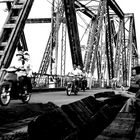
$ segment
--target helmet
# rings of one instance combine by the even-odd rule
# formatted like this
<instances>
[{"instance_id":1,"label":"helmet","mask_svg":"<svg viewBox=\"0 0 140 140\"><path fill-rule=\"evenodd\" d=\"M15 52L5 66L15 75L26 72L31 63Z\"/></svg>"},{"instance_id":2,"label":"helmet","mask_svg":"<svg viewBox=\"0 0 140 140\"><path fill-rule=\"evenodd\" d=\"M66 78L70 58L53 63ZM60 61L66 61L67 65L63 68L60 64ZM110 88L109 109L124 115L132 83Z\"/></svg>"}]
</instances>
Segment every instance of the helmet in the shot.
<instances>
[{"instance_id":1,"label":"helmet","mask_svg":"<svg viewBox=\"0 0 140 140\"><path fill-rule=\"evenodd\" d=\"M78 69L81 69L81 67L82 66L78 65Z\"/></svg>"},{"instance_id":2,"label":"helmet","mask_svg":"<svg viewBox=\"0 0 140 140\"><path fill-rule=\"evenodd\" d=\"M18 56L22 56L23 54L23 52L21 51L17 51L19 52L15 55Z\"/></svg>"},{"instance_id":3,"label":"helmet","mask_svg":"<svg viewBox=\"0 0 140 140\"><path fill-rule=\"evenodd\" d=\"M29 56L29 55L28 51L24 51L25 52L22 54L27 55Z\"/></svg>"},{"instance_id":4,"label":"helmet","mask_svg":"<svg viewBox=\"0 0 140 140\"><path fill-rule=\"evenodd\" d=\"M73 64L73 68L75 69L77 67L76 64Z\"/></svg>"},{"instance_id":5,"label":"helmet","mask_svg":"<svg viewBox=\"0 0 140 140\"><path fill-rule=\"evenodd\" d=\"M136 70L136 74L140 74L140 66L136 66L132 68L132 70Z\"/></svg>"}]
</instances>

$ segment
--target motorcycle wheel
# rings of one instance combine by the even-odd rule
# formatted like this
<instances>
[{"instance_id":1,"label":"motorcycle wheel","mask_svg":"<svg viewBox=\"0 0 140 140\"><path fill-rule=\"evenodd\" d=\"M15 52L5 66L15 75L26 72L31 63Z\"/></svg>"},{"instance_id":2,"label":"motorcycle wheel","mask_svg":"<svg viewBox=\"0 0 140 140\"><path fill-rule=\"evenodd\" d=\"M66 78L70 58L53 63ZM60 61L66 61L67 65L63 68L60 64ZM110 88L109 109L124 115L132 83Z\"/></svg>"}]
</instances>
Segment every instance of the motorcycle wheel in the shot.
<instances>
[{"instance_id":1,"label":"motorcycle wheel","mask_svg":"<svg viewBox=\"0 0 140 140\"><path fill-rule=\"evenodd\" d=\"M70 96L72 91L70 91L72 90L67 88L66 91L68 96Z\"/></svg>"},{"instance_id":2,"label":"motorcycle wheel","mask_svg":"<svg viewBox=\"0 0 140 140\"><path fill-rule=\"evenodd\" d=\"M22 96L21 94L21 99L23 103L28 103L31 97L31 95L28 91L26 87L25 86Z\"/></svg>"},{"instance_id":3,"label":"motorcycle wheel","mask_svg":"<svg viewBox=\"0 0 140 140\"><path fill-rule=\"evenodd\" d=\"M3 106L7 106L10 102L11 97L10 96L10 92L9 87L3 86L1 87L0 100L0 104Z\"/></svg>"}]
</instances>

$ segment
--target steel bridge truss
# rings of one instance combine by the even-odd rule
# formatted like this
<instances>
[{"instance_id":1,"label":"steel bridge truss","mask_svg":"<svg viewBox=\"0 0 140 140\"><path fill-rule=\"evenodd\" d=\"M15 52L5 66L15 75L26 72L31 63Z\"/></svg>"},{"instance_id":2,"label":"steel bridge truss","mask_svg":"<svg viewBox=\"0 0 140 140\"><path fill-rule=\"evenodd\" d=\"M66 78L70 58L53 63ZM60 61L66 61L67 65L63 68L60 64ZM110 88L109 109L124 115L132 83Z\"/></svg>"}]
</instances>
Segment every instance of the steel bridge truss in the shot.
<instances>
[{"instance_id":1,"label":"steel bridge truss","mask_svg":"<svg viewBox=\"0 0 140 140\"><path fill-rule=\"evenodd\" d=\"M87 72L94 76L95 75L95 71L97 70L98 80L106 79L109 81L113 78L117 78L119 84L124 85L130 85L131 70L132 66L137 65L138 61L137 53L137 47L136 36L135 31L134 16L133 14L124 14L118 6L114 1L100 1L97 14L96 19L91 21L90 28L89 36L87 44L87 48L84 61L84 65L86 69ZM126 25L127 27L130 23L130 27L126 29ZM128 41L126 41L126 37ZM129 46L128 44L129 41ZM133 55L133 60L132 58Z\"/></svg>"},{"instance_id":2,"label":"steel bridge truss","mask_svg":"<svg viewBox=\"0 0 140 140\"><path fill-rule=\"evenodd\" d=\"M0 35L0 68L7 68L10 64L13 56L17 47L21 49L27 50L28 49L23 30L26 23L51 23L51 32L43 56L38 72L40 77L48 73L53 74L57 74L58 60L59 35L60 29L62 33L61 40L61 67L61 75L65 75L66 47L66 33L68 33L72 63L73 64L79 65L83 68L85 68L87 73L94 77L95 75L100 80L105 79L109 81L113 78L117 78L121 85L130 85L131 69L134 66L138 64L138 56L136 36L135 27L134 14L125 14L114 0L73 0L52 0L52 18L27 19L29 13L34 0L4 0L0 2L6 2L8 7L9 13L8 17L3 27L2 31ZM84 51L84 60L82 57L82 45L80 41L79 28L77 17L77 12L79 12L86 16L91 21L87 26L86 32L88 29L88 37ZM52 70L54 65L54 71Z\"/></svg>"},{"instance_id":3,"label":"steel bridge truss","mask_svg":"<svg viewBox=\"0 0 140 140\"><path fill-rule=\"evenodd\" d=\"M5 68L9 67L16 49L17 47L20 49L27 49L24 32L23 31L25 23L26 20L30 11L31 7L33 3L33 0L20 0L10 1L6 0L8 1L0 1L3 2L7 2L7 6L9 13L4 25L1 32L0 37L0 65L1 71L0 75L2 80L2 78L4 73L3 73L2 69ZM26 47L21 47L24 45Z\"/></svg>"}]
</instances>

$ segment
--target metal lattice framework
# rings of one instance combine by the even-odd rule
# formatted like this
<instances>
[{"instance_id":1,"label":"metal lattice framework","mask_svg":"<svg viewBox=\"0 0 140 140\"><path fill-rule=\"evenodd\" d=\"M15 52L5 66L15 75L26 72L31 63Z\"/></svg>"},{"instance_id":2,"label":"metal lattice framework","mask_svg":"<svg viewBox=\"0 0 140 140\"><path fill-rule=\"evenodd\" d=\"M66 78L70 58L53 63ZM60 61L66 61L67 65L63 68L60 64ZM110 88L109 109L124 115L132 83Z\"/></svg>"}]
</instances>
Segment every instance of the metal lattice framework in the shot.
<instances>
[{"instance_id":1,"label":"metal lattice framework","mask_svg":"<svg viewBox=\"0 0 140 140\"><path fill-rule=\"evenodd\" d=\"M23 30L25 24L38 23L51 23L51 31L42 59L38 72L42 76L45 74L56 74L65 75L67 53L66 52L70 46L70 51L72 63L73 64L79 65L83 68L85 68L87 73L92 76L96 76L100 80L105 79L109 82L112 78L116 78L124 85L130 85L131 69L134 66L138 64L138 56L136 36L135 27L134 14L125 14L114 0L61 0L51 0L52 12L52 18L47 18L27 19L29 13L34 0L4 0L0 2L6 2L9 12L9 14L1 33L0 38L0 51L1 49L0 58L0 64L1 68L9 66L15 51L16 47L23 48L24 46L24 51L28 49ZM81 36L80 29L81 23L79 23L79 16L84 23L85 29L84 33ZM58 54L61 54L61 62L57 62L59 61ZM85 35L87 37L86 41L81 41ZM69 46L66 44L67 37L69 41ZM58 73L58 65L60 65L60 73ZM57 51L61 49L61 53ZM61 41L59 40L61 35ZM85 46L84 48L81 46Z\"/></svg>"}]
</instances>

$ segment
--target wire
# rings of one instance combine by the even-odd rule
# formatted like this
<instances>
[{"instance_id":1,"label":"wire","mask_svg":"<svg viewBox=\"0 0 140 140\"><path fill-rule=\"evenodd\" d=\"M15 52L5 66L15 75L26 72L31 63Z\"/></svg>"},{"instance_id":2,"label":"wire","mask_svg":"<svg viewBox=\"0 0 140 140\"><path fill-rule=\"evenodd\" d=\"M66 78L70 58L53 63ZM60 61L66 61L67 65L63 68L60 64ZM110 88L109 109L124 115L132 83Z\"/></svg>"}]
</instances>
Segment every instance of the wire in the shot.
<instances>
[{"instance_id":1,"label":"wire","mask_svg":"<svg viewBox=\"0 0 140 140\"><path fill-rule=\"evenodd\" d=\"M81 42L85 35L90 26L91 22L90 22L85 30L85 31L82 36L80 40L80 42Z\"/></svg>"},{"instance_id":2,"label":"wire","mask_svg":"<svg viewBox=\"0 0 140 140\"><path fill-rule=\"evenodd\" d=\"M79 12L77 12L77 13L82 20L85 24L87 27L88 25L88 24L84 18L83 18Z\"/></svg>"},{"instance_id":3,"label":"wire","mask_svg":"<svg viewBox=\"0 0 140 140\"><path fill-rule=\"evenodd\" d=\"M85 4L85 6L92 2L92 0L91 0Z\"/></svg>"},{"instance_id":4,"label":"wire","mask_svg":"<svg viewBox=\"0 0 140 140\"><path fill-rule=\"evenodd\" d=\"M53 3L48 0L46 0L47 2L53 6ZM56 5L57 4L60 3L55 1ZM56 9L55 10L59 8L60 7L55 7Z\"/></svg>"},{"instance_id":5,"label":"wire","mask_svg":"<svg viewBox=\"0 0 140 140\"><path fill-rule=\"evenodd\" d=\"M76 23L84 29L87 29L85 27L78 23Z\"/></svg>"},{"instance_id":6,"label":"wire","mask_svg":"<svg viewBox=\"0 0 140 140\"><path fill-rule=\"evenodd\" d=\"M49 0L45 0L47 1L52 5L53 5Z\"/></svg>"}]
</instances>

